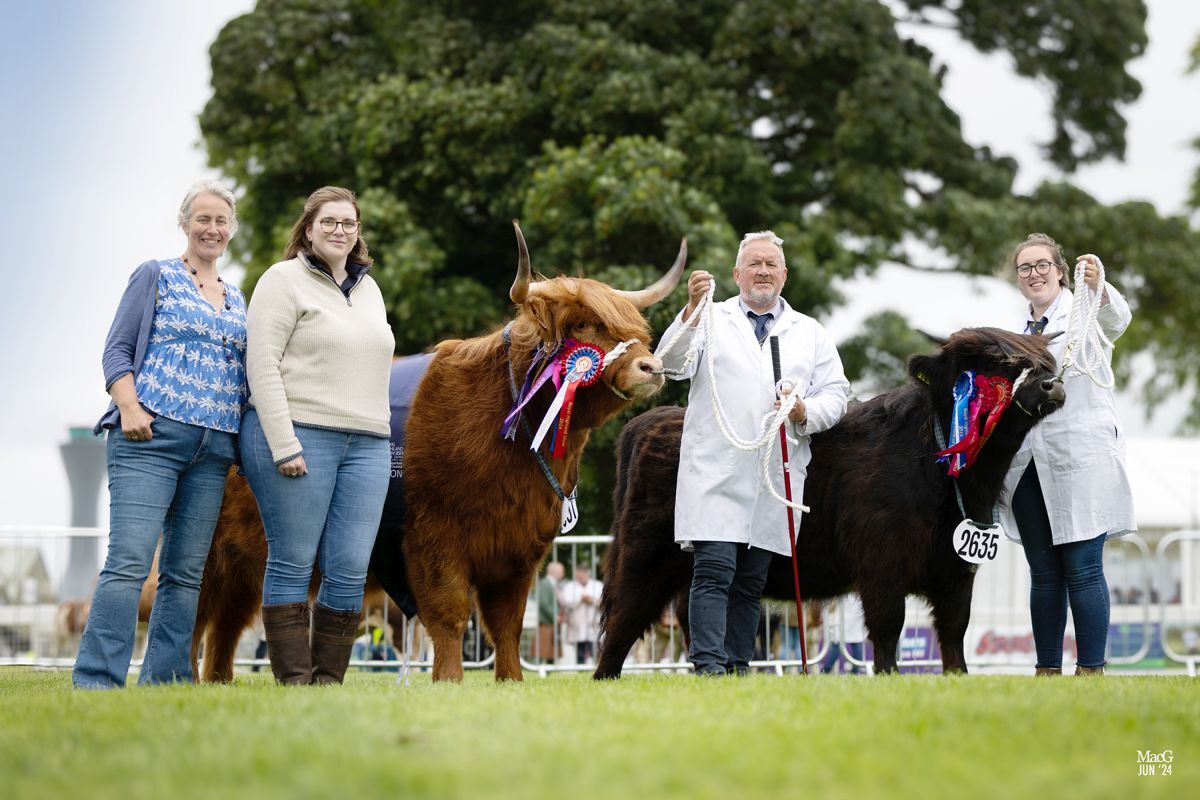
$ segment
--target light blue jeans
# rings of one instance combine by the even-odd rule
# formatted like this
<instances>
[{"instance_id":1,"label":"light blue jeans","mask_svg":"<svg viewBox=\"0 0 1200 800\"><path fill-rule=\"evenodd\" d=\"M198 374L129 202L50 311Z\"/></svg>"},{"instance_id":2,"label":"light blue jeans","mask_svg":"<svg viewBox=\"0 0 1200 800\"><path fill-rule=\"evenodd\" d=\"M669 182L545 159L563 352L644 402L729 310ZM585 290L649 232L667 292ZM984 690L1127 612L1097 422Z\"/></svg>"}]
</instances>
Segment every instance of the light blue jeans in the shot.
<instances>
[{"instance_id":1,"label":"light blue jeans","mask_svg":"<svg viewBox=\"0 0 1200 800\"><path fill-rule=\"evenodd\" d=\"M243 418L240 443L244 470L258 503L268 542L268 556L263 589L263 606L307 601L314 566L319 563L322 579L316 602L329 609L337 611L361 611L364 583L390 479L390 450L388 438L296 425L295 432L302 445L307 474L299 477L286 477L277 470L255 410L250 409Z\"/></svg>"},{"instance_id":2,"label":"light blue jeans","mask_svg":"<svg viewBox=\"0 0 1200 800\"><path fill-rule=\"evenodd\" d=\"M139 677L139 685L192 681L190 651L202 576L222 500L226 474L234 459L235 435L159 417L151 422L153 437L148 441L129 441L117 427L110 431L107 443L108 484L110 493L110 534L106 560L96 589L73 672L73 685L82 688L112 688L125 686L133 648L141 589L151 569L156 543L162 535L158 588L149 623L147 649Z\"/></svg>"}]
</instances>

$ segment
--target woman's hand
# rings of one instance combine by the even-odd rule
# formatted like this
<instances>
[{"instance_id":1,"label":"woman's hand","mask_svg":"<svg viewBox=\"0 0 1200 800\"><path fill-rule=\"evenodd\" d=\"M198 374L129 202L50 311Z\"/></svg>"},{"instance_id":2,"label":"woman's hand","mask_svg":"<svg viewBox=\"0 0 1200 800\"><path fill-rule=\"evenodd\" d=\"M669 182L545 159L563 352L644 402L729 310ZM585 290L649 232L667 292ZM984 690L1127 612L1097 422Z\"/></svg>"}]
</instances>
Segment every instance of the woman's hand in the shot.
<instances>
[{"instance_id":1,"label":"woman's hand","mask_svg":"<svg viewBox=\"0 0 1200 800\"><path fill-rule=\"evenodd\" d=\"M283 462L278 467L279 472L283 475L289 477L299 477L307 474L307 468L303 456L298 456L290 460Z\"/></svg>"},{"instance_id":2,"label":"woman's hand","mask_svg":"<svg viewBox=\"0 0 1200 800\"><path fill-rule=\"evenodd\" d=\"M147 441L153 438L151 423L155 417L144 410L140 405L136 403L127 408L121 408L120 413L122 432L125 438L132 441Z\"/></svg>"},{"instance_id":3,"label":"woman's hand","mask_svg":"<svg viewBox=\"0 0 1200 800\"><path fill-rule=\"evenodd\" d=\"M1098 257L1092 254L1086 254L1080 256L1077 260L1077 267L1080 262L1084 263L1084 283L1093 291L1099 291L1100 287L1099 272L1102 267L1102 263Z\"/></svg>"}]
</instances>

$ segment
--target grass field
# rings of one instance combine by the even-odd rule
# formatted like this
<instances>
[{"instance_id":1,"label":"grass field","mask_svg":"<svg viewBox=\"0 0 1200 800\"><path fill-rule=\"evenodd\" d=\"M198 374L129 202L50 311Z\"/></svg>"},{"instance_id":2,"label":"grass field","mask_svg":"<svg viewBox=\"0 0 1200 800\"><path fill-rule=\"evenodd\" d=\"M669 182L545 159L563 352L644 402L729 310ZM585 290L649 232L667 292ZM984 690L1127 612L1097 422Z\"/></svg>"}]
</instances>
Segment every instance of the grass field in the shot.
<instances>
[{"instance_id":1,"label":"grass field","mask_svg":"<svg viewBox=\"0 0 1200 800\"><path fill-rule=\"evenodd\" d=\"M463 685L432 685L425 674L400 688L389 675L352 673L343 688L277 688L263 675L241 677L234 686L188 686L100 693L71 691L68 673L0 669L0 796L7 798L375 798L711 798L769 797L858 798L941 796L951 792L973 798L1200 797L1200 682L1182 677L1126 677L1039 679L1006 676L778 677L702 679L689 675L633 675L601 685L577 674L496 686L488 674L469 674ZM1139 776L1138 750L1173 751L1171 775Z\"/></svg>"}]
</instances>

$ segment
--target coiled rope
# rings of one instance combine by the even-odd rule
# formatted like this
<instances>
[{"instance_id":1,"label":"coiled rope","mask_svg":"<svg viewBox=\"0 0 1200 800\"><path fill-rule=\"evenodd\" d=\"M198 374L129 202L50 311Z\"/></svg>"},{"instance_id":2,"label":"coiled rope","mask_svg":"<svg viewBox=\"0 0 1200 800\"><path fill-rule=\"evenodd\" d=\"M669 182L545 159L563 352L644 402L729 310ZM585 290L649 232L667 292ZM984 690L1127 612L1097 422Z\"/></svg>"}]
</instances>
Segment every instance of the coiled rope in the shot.
<instances>
[{"instance_id":1,"label":"coiled rope","mask_svg":"<svg viewBox=\"0 0 1200 800\"><path fill-rule=\"evenodd\" d=\"M1098 314L1103 304L1105 273L1101 260L1093 254L1097 268L1099 291L1093 290L1085 283L1086 257L1082 257L1076 262L1075 278L1076 294L1074 295L1067 335L1068 339L1059 374L1061 380L1071 367L1085 375L1099 388L1112 388L1115 383L1109 352L1115 346L1104 333L1097 321Z\"/></svg>"}]
</instances>

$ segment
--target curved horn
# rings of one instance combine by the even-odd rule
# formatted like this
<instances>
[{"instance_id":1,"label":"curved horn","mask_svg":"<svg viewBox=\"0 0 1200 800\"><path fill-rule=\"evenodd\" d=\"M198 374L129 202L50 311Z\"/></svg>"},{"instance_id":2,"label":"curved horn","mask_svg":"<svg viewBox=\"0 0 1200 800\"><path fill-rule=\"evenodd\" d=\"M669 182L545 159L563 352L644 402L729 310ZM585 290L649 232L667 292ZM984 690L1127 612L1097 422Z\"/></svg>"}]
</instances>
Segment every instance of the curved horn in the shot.
<instances>
[{"instance_id":1,"label":"curved horn","mask_svg":"<svg viewBox=\"0 0 1200 800\"><path fill-rule=\"evenodd\" d=\"M934 345L940 348L944 347L948 343L948 338L938 336L923 329L913 329L914 331L922 336Z\"/></svg>"},{"instance_id":2,"label":"curved horn","mask_svg":"<svg viewBox=\"0 0 1200 800\"><path fill-rule=\"evenodd\" d=\"M519 220L513 218L512 222L517 240L519 256L516 277L510 291L510 298L516 304L522 304L527 297L531 278L531 265L528 250L519 225Z\"/></svg>"},{"instance_id":3,"label":"curved horn","mask_svg":"<svg viewBox=\"0 0 1200 800\"><path fill-rule=\"evenodd\" d=\"M683 273L687 258L687 242L686 237L682 241L676 260L668 272L654 283L644 289L636 291L630 291L616 290L617 294L627 299L639 308L646 308L667 296L677 285Z\"/></svg>"}]
</instances>

